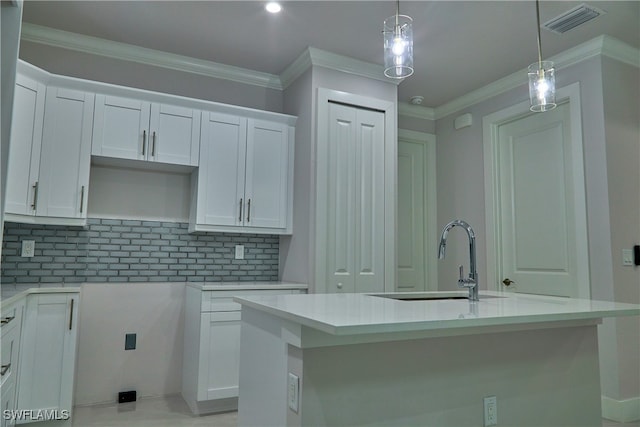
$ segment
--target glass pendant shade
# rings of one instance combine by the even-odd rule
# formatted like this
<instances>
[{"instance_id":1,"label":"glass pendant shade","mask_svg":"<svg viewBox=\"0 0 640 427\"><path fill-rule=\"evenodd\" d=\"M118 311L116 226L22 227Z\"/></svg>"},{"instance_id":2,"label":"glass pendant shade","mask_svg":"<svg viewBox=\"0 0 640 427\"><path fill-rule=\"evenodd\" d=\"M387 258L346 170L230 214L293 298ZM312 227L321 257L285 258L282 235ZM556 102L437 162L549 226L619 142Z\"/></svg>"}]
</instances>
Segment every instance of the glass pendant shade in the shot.
<instances>
[{"instance_id":1,"label":"glass pendant shade","mask_svg":"<svg viewBox=\"0 0 640 427\"><path fill-rule=\"evenodd\" d=\"M404 78L412 75L414 71L413 64L413 47L412 18L405 15L393 15L384 21L384 75L391 78Z\"/></svg>"},{"instance_id":2,"label":"glass pendant shade","mask_svg":"<svg viewBox=\"0 0 640 427\"><path fill-rule=\"evenodd\" d=\"M534 112L542 112L550 110L556 107L555 92L555 72L552 61L543 61L532 64L528 67L528 74L530 101L530 110Z\"/></svg>"}]
</instances>

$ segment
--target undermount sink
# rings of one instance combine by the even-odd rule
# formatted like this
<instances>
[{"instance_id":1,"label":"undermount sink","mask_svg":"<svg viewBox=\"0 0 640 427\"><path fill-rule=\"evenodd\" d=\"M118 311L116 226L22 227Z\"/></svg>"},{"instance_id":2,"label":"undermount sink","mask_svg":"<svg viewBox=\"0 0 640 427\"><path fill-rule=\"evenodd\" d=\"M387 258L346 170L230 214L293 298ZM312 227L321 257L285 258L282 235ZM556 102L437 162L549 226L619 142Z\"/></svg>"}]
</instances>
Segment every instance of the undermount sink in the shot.
<instances>
[{"instance_id":1,"label":"undermount sink","mask_svg":"<svg viewBox=\"0 0 640 427\"><path fill-rule=\"evenodd\" d=\"M399 293L377 294L369 294L372 296L404 301L421 301L444 300L468 300L468 297L465 293L464 295L454 292L420 292L418 293ZM496 296L489 296L481 295L479 299L500 298Z\"/></svg>"}]
</instances>

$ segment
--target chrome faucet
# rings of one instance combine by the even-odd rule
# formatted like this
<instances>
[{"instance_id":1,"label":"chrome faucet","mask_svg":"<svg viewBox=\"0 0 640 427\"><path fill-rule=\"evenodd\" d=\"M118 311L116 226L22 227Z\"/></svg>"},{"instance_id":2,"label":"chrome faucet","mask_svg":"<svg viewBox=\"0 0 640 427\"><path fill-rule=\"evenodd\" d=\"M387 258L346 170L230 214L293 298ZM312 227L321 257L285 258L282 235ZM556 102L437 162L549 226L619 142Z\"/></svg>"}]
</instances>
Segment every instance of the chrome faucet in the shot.
<instances>
[{"instance_id":1,"label":"chrome faucet","mask_svg":"<svg viewBox=\"0 0 640 427\"><path fill-rule=\"evenodd\" d=\"M449 230L456 226L459 226L465 229L467 233L469 241L470 261L470 271L468 278L464 278L464 272L462 264L459 267L459 274L458 287L468 288L470 301L479 301L478 290L478 279L476 263L475 233L470 225L464 221L460 220L454 220L447 224L442 231L439 247L439 259L445 259L445 254L446 242Z\"/></svg>"}]
</instances>

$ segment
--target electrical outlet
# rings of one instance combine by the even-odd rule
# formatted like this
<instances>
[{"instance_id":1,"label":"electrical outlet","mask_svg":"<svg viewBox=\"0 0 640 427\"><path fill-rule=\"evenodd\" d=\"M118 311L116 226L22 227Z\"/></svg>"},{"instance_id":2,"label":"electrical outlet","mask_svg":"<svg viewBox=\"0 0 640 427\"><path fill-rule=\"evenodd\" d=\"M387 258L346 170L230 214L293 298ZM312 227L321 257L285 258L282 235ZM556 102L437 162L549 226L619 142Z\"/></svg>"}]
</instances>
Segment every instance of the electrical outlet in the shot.
<instances>
[{"instance_id":1,"label":"electrical outlet","mask_svg":"<svg viewBox=\"0 0 640 427\"><path fill-rule=\"evenodd\" d=\"M634 259L633 250L629 249L622 249L622 252L623 266L633 266L634 264Z\"/></svg>"},{"instance_id":2,"label":"electrical outlet","mask_svg":"<svg viewBox=\"0 0 640 427\"><path fill-rule=\"evenodd\" d=\"M137 335L134 333L129 333L125 334L125 350L135 350L136 348L136 341Z\"/></svg>"},{"instance_id":3,"label":"electrical outlet","mask_svg":"<svg viewBox=\"0 0 640 427\"><path fill-rule=\"evenodd\" d=\"M490 396L484 398L484 427L493 426L497 426L497 400L496 396Z\"/></svg>"},{"instance_id":4,"label":"electrical outlet","mask_svg":"<svg viewBox=\"0 0 640 427\"><path fill-rule=\"evenodd\" d=\"M22 243L22 249L21 256L24 257L34 257L35 249L35 241L33 240L23 240Z\"/></svg>"},{"instance_id":5,"label":"electrical outlet","mask_svg":"<svg viewBox=\"0 0 640 427\"><path fill-rule=\"evenodd\" d=\"M235 248L235 259L240 260L244 259L244 245L236 245Z\"/></svg>"},{"instance_id":6,"label":"electrical outlet","mask_svg":"<svg viewBox=\"0 0 640 427\"><path fill-rule=\"evenodd\" d=\"M299 377L292 373L288 373L288 406L293 412L298 413L299 401Z\"/></svg>"}]
</instances>

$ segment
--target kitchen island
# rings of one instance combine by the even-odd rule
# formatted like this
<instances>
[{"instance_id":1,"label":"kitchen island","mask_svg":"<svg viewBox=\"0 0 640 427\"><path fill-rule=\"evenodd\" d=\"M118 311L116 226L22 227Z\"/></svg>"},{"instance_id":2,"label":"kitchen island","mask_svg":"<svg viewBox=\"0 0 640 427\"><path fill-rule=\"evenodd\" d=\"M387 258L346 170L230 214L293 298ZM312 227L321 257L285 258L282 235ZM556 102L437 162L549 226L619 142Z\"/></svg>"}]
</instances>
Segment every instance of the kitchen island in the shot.
<instances>
[{"instance_id":1,"label":"kitchen island","mask_svg":"<svg viewBox=\"0 0 640 427\"><path fill-rule=\"evenodd\" d=\"M239 426L395 425L400 426L483 426L485 414L484 398L496 396L498 426L601 426L601 406L597 328L603 317L640 315L640 305L507 293L481 292L479 302L468 301L464 292L437 292L414 294L333 294L289 295L237 298L242 307L239 401ZM414 298L401 301L393 297Z\"/></svg>"}]
</instances>

